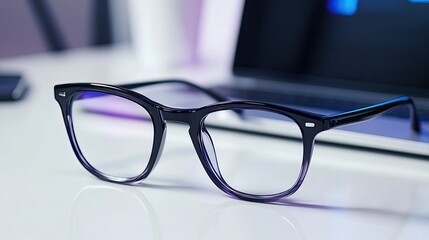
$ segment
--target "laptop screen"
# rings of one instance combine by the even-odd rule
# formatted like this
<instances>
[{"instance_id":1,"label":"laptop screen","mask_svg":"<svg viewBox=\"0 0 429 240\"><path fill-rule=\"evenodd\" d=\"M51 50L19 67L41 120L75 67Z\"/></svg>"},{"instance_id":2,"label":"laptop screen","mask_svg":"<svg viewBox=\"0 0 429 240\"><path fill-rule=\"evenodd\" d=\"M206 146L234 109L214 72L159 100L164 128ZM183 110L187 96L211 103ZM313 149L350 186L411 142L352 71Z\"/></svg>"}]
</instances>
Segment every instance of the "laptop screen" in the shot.
<instances>
[{"instance_id":1,"label":"laptop screen","mask_svg":"<svg viewBox=\"0 0 429 240\"><path fill-rule=\"evenodd\" d=\"M318 84L353 87L376 90L389 91L421 96L429 96L429 0L330 0L326 1L312 0L273 0L267 1L247 0L245 4L234 63L234 72L238 75L256 75L284 79L300 82L305 81Z\"/></svg>"}]
</instances>

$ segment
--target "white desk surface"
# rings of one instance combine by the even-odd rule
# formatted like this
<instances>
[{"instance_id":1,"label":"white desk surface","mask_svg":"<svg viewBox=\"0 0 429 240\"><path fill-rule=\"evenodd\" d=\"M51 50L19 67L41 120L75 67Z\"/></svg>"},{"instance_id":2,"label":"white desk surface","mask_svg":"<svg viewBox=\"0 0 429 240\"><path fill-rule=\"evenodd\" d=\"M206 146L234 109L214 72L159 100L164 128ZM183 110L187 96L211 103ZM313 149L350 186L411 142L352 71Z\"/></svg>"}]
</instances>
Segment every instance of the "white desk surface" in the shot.
<instances>
[{"instance_id":1,"label":"white desk surface","mask_svg":"<svg viewBox=\"0 0 429 240\"><path fill-rule=\"evenodd\" d=\"M316 145L310 170L302 187L291 197L277 204L261 204L232 199L215 187L203 170L190 142L186 127L168 127L167 139L163 155L157 167L143 186L126 186L104 182L93 177L78 162L72 151L60 114L60 109L53 97L53 84L69 82L104 82L111 83L131 81L141 77L145 78L175 76L199 76L203 70L184 70L166 73L139 70L127 51L122 49L112 50L81 50L58 56L43 55L0 60L0 70L22 70L31 84L31 91L25 100L14 103L0 103L0 239L250 239L429 239L429 161L420 159ZM220 72L214 71L212 77Z\"/></svg>"}]
</instances>

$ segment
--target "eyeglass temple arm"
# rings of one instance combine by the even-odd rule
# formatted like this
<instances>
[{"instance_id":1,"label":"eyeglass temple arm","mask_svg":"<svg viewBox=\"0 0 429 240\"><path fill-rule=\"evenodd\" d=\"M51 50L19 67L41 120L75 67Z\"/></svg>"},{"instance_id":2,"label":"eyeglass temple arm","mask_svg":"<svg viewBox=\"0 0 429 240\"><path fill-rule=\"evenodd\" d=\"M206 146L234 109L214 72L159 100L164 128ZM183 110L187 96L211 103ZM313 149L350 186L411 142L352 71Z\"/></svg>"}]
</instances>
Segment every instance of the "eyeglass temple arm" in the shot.
<instances>
[{"instance_id":1,"label":"eyeglass temple arm","mask_svg":"<svg viewBox=\"0 0 429 240\"><path fill-rule=\"evenodd\" d=\"M155 81L145 82L126 84L118 85L120 87L128 89L132 89L154 85L164 84L177 83L183 84L193 88L205 94L210 97L219 102L227 101L228 99L208 89L204 88L192 83L182 80L163 80L159 81Z\"/></svg>"},{"instance_id":2,"label":"eyeglass temple arm","mask_svg":"<svg viewBox=\"0 0 429 240\"><path fill-rule=\"evenodd\" d=\"M186 85L195 89L205 94L218 102L223 102L229 100L227 98L221 95L217 94L217 93L206 88L204 88L190 82L182 80L172 79L174 80L167 80L153 81L136 83L117 85L120 87L128 89L132 89L142 87L154 85L163 84L178 83ZM239 110L232 110L235 112L241 117L243 117L243 112Z\"/></svg>"},{"instance_id":3,"label":"eyeglass temple arm","mask_svg":"<svg viewBox=\"0 0 429 240\"><path fill-rule=\"evenodd\" d=\"M377 104L363 108L338 114L330 115L324 117L325 123L325 129L334 128L342 126L361 122L375 118L380 116L399 107L408 105L410 109L410 116L412 125L412 129L416 132L420 132L420 122L417 113L415 105L412 99L405 96L396 98Z\"/></svg>"}]
</instances>

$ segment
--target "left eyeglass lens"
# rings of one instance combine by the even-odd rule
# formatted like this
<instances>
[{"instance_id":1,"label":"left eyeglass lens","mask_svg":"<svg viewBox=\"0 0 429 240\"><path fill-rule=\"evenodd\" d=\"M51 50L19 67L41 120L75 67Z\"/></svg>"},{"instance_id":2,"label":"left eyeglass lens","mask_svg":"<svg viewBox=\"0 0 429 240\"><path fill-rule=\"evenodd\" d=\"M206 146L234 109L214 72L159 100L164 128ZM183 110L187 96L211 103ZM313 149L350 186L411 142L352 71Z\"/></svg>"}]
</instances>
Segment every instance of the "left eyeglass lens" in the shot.
<instances>
[{"instance_id":1,"label":"left eyeglass lens","mask_svg":"<svg viewBox=\"0 0 429 240\"><path fill-rule=\"evenodd\" d=\"M77 143L82 154L88 163L94 168L104 174L115 177L124 178L130 178L135 177L143 173L147 166L151 155L154 136L154 128L151 116L146 109L134 102L124 98L106 93L91 91L85 91L80 93L74 100L72 106L72 117L73 127Z\"/></svg>"}]
</instances>

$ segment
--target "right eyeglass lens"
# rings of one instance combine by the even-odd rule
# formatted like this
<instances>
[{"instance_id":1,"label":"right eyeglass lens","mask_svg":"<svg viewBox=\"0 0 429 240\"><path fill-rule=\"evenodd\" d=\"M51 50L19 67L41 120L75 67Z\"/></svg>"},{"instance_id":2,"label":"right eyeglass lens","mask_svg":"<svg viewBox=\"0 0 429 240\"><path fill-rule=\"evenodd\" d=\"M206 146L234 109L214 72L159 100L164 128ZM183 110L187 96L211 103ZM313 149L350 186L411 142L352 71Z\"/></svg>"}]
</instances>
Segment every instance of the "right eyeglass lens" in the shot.
<instances>
[{"instance_id":1,"label":"right eyeglass lens","mask_svg":"<svg viewBox=\"0 0 429 240\"><path fill-rule=\"evenodd\" d=\"M211 113L205 118L201 134L206 154L209 159L211 164L216 172L231 188L244 193L256 195L270 195L280 193L290 189L296 182L299 177L301 170L303 158L303 143L301 131L297 123L290 118L281 114L270 112L264 110L233 109L229 110L223 110ZM276 138L222 129L226 127L233 129L247 129L251 131L260 131L264 132L263 126L270 125L270 129L276 128L275 135L288 136L291 137Z\"/></svg>"},{"instance_id":2,"label":"right eyeglass lens","mask_svg":"<svg viewBox=\"0 0 429 240\"><path fill-rule=\"evenodd\" d=\"M151 116L143 107L134 102L122 97L101 92L91 91L84 91L74 98L72 106L72 120L75 137L81 153L89 164L101 173L114 177L125 179L135 177L143 173L147 166L151 155L154 136L154 128Z\"/></svg>"}]
</instances>

